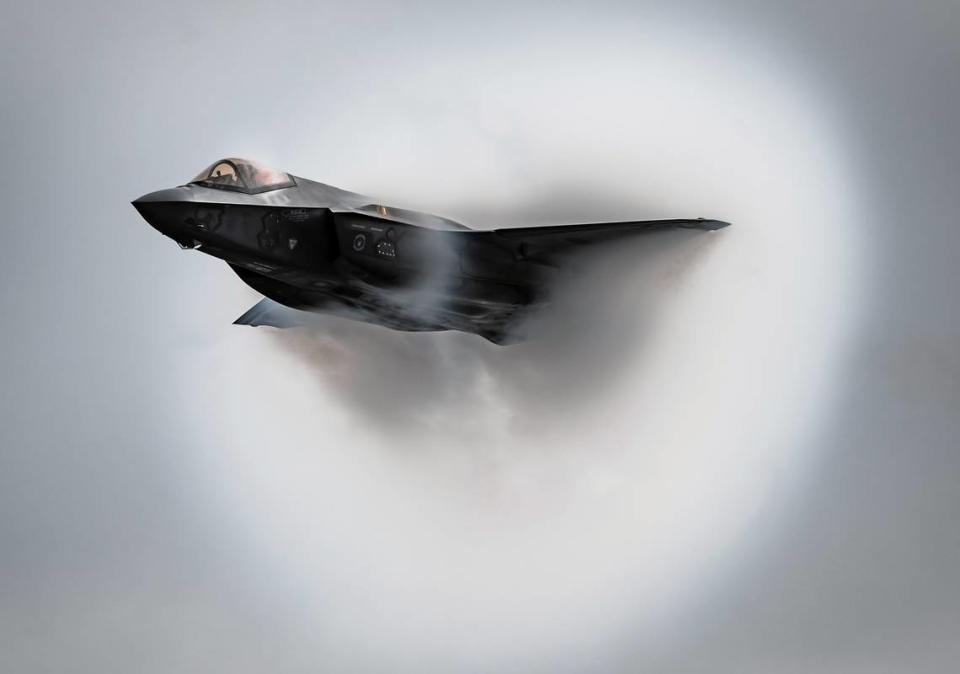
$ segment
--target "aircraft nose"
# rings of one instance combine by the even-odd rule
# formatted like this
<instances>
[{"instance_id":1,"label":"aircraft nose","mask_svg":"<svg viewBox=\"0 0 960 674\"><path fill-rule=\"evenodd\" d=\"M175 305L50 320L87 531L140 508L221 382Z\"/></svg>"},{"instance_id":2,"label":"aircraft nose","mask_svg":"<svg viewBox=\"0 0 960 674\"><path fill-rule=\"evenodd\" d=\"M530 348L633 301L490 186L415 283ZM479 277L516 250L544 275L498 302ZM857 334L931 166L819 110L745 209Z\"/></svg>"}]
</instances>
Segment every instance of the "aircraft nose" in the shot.
<instances>
[{"instance_id":1,"label":"aircraft nose","mask_svg":"<svg viewBox=\"0 0 960 674\"><path fill-rule=\"evenodd\" d=\"M184 200L178 188L169 188L145 194L131 202L134 207L142 214L144 213L144 208L146 205L146 210L150 210L149 204L178 202Z\"/></svg>"},{"instance_id":2,"label":"aircraft nose","mask_svg":"<svg viewBox=\"0 0 960 674\"><path fill-rule=\"evenodd\" d=\"M161 213L163 209L161 205L166 201L162 196L167 190L158 191L146 194L131 202L134 207L147 222L155 228L160 229Z\"/></svg>"},{"instance_id":3,"label":"aircraft nose","mask_svg":"<svg viewBox=\"0 0 960 674\"><path fill-rule=\"evenodd\" d=\"M131 203L149 225L164 234L175 238L179 229L177 215L184 201L184 197L179 188L171 188L148 193L135 200Z\"/></svg>"}]
</instances>

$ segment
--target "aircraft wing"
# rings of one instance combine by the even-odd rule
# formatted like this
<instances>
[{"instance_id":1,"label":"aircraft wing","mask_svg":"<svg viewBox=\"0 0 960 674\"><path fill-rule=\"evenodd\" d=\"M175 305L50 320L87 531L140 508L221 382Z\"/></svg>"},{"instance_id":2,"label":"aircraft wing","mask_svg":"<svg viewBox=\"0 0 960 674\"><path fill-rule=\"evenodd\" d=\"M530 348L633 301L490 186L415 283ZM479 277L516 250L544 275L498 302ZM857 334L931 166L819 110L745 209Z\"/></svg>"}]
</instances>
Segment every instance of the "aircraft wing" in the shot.
<instances>
[{"instance_id":1,"label":"aircraft wing","mask_svg":"<svg viewBox=\"0 0 960 674\"><path fill-rule=\"evenodd\" d=\"M234 325L267 326L282 328L288 328L302 326L307 324L311 315L305 312L290 308L280 304L268 298L264 298L234 321Z\"/></svg>"},{"instance_id":2,"label":"aircraft wing","mask_svg":"<svg viewBox=\"0 0 960 674\"><path fill-rule=\"evenodd\" d=\"M698 218L700 219L679 219L564 225L497 229L492 231L492 235L499 243L507 245L523 258L548 260L553 257L564 254L584 245L603 243L647 233L678 229L702 230L711 231L727 227L729 223L718 220Z\"/></svg>"}]
</instances>

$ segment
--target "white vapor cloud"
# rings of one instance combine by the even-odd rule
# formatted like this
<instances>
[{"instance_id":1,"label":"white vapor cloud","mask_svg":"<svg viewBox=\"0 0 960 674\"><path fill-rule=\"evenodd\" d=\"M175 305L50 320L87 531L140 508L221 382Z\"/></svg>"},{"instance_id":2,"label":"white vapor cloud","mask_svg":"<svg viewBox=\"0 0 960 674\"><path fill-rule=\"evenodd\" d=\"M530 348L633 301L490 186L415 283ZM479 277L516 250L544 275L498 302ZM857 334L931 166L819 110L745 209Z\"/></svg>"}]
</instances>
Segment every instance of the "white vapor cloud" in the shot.
<instances>
[{"instance_id":1,"label":"white vapor cloud","mask_svg":"<svg viewBox=\"0 0 960 674\"><path fill-rule=\"evenodd\" d=\"M661 638L681 628L730 566L758 544L773 513L789 509L789 496L816 458L809 435L829 405L850 329L856 324L861 264L860 207L836 120L812 83L725 35L682 35L668 23L650 23L640 33L609 31L601 41L568 25L560 33L590 45L567 49L509 32L495 53L480 61L469 56L482 39L469 33L426 63L400 58L379 74L384 85L360 92L329 123L350 142L351 158L330 137L306 144L285 168L382 197L385 203L439 212L479 227L667 217L715 217L735 223L725 232L639 241L586 263L554 313L539 322L540 339L504 349L463 334L404 334L330 317L312 332L231 329L184 360L184 413L209 450L200 460L227 511L263 557L264 574L286 576L316 618L323 653L375 667L394 662L396 669L558 663ZM390 99L392 124L376 124L378 100ZM323 156L337 155L339 180L321 172Z\"/></svg>"}]
</instances>

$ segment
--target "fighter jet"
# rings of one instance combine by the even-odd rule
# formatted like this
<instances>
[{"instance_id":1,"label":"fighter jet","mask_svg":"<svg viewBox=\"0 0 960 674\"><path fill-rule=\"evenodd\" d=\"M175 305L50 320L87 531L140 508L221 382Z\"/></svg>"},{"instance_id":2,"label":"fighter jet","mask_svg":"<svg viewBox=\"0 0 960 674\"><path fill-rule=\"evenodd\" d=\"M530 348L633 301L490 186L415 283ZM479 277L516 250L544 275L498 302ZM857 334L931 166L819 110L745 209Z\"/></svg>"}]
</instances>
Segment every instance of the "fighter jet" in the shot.
<instances>
[{"instance_id":1,"label":"fighter jet","mask_svg":"<svg viewBox=\"0 0 960 674\"><path fill-rule=\"evenodd\" d=\"M225 261L247 285L266 297L236 320L236 324L288 327L302 323L303 312L332 313L406 332L456 330L476 334L500 345L521 339L515 328L527 315L549 303L551 280L573 252L587 246L670 229L718 230L727 222L703 218L599 223L475 230L444 217L388 206L375 199L279 171L250 160L229 157L213 163L185 185L149 193L131 202L150 225L186 249L194 249Z\"/></svg>"}]
</instances>

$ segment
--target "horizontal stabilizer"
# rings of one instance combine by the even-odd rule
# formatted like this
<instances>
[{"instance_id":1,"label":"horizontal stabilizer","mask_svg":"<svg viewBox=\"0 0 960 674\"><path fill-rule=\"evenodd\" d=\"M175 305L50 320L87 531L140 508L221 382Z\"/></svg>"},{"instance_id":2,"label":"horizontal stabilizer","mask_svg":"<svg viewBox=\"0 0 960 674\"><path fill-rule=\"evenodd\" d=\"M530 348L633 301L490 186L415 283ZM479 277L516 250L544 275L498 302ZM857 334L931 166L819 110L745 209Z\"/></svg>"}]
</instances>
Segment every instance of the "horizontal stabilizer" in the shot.
<instances>
[{"instance_id":1,"label":"horizontal stabilizer","mask_svg":"<svg viewBox=\"0 0 960 674\"><path fill-rule=\"evenodd\" d=\"M234 321L234 325L267 326L279 328L288 328L306 325L313 318L311 314L284 306L268 298L264 298L248 310L241 316Z\"/></svg>"}]
</instances>

